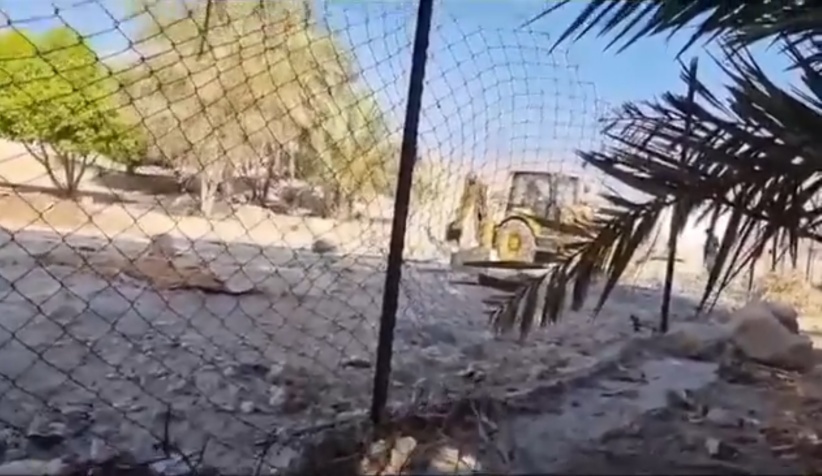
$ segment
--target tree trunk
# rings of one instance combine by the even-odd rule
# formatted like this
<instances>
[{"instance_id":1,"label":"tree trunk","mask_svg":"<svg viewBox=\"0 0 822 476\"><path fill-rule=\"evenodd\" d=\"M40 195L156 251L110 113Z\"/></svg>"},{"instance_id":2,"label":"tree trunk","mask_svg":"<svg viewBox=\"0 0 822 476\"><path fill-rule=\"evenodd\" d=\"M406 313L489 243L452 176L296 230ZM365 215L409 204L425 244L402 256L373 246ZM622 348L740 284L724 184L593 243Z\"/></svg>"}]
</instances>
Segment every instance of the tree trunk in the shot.
<instances>
[{"instance_id":1,"label":"tree trunk","mask_svg":"<svg viewBox=\"0 0 822 476\"><path fill-rule=\"evenodd\" d=\"M29 154L43 166L50 180L58 192L67 198L76 198L80 183L84 177L89 165L95 160L87 156L79 158L74 157L69 154L65 154L58 151L49 151L43 143L25 144L25 147ZM55 169L55 165L62 168L62 181Z\"/></svg>"},{"instance_id":2,"label":"tree trunk","mask_svg":"<svg viewBox=\"0 0 822 476\"><path fill-rule=\"evenodd\" d=\"M279 159L274 157L270 157L267 166L266 174L262 182L257 199L257 203L261 206L266 206L268 202L268 197L269 191L273 183L275 175L275 169L276 165L279 161Z\"/></svg>"},{"instance_id":3,"label":"tree trunk","mask_svg":"<svg viewBox=\"0 0 822 476\"><path fill-rule=\"evenodd\" d=\"M200 210L206 218L211 217L215 203L217 189L218 187L219 181L213 179L207 172L201 172L200 177Z\"/></svg>"},{"instance_id":4,"label":"tree trunk","mask_svg":"<svg viewBox=\"0 0 822 476\"><path fill-rule=\"evenodd\" d=\"M60 160L63 166L64 170L66 189L67 196L74 198L79 190L80 184L88 169L88 166L94 161L90 157L84 156L79 158L66 154L60 154Z\"/></svg>"},{"instance_id":5,"label":"tree trunk","mask_svg":"<svg viewBox=\"0 0 822 476\"><path fill-rule=\"evenodd\" d=\"M293 181L296 177L296 163L295 154L292 152L287 152L288 168L288 178Z\"/></svg>"}]
</instances>

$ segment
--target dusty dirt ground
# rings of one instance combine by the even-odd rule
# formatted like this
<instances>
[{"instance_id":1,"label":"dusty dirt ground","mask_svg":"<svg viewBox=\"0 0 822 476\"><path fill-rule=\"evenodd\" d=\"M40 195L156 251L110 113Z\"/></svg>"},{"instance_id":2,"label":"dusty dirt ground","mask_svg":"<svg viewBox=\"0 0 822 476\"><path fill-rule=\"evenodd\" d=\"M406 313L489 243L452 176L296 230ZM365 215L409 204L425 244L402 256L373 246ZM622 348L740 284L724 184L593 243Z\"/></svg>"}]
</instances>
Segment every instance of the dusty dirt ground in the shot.
<instances>
[{"instance_id":1,"label":"dusty dirt ground","mask_svg":"<svg viewBox=\"0 0 822 476\"><path fill-rule=\"evenodd\" d=\"M818 474L822 468L822 372L818 369L805 375L786 372L749 363L722 374L717 382L690 395L689 402L678 402L658 411L652 412L573 453L561 471L565 474L720 474L734 475L747 474ZM719 443L719 455L711 455L715 443Z\"/></svg>"},{"instance_id":2,"label":"dusty dirt ground","mask_svg":"<svg viewBox=\"0 0 822 476\"><path fill-rule=\"evenodd\" d=\"M142 459L158 458L156 445L168 427L194 453L209 439L206 462L224 470L254 467L259 441L274 428L298 427L342 414L355 414L367 408L383 274L381 255L387 242L385 229L266 214L249 207L230 219L212 220L166 213L149 202L125 205L91 197L77 204L57 199L48 193L7 191L0 199L0 224L6 228L0 248L0 282L2 321L0 328L0 445L0 462L70 455L83 461L93 459L99 442L129 449ZM539 461L524 469L581 474L754 474L819 470L816 455L822 455L815 431L822 431L822 374L797 375L740 363L706 385L694 385L685 405L656 405L646 413L635 409L637 388L601 389L608 382L623 382L618 373L597 373L597 380L549 394L550 405L510 415L521 427L541 413L548 419L526 444L508 449ZM635 285L618 288L597 321L590 320L590 306L537 335L524 346L511 339L493 339L483 318L485 291L466 284L454 284L453 274L409 265L403 278L392 389L394 403L425 399L455 398L491 387L510 391L573 375L617 355L628 341L646 332L632 329L632 316L649 328L656 322L659 305L660 270L647 270ZM235 295L157 285L145 268L138 273L78 265L78 259L110 263L107 255L127 256L144 246L148 236L170 232L190 254L202 257L207 275L226 281L240 274L256 293ZM702 285L698 267L676 280L675 322L693 321L694 300ZM614 427L604 434L580 440L566 433L592 415ZM317 238L331 239L347 257L323 257L306 251ZM272 467L287 463L296 457L287 444L265 458ZM172 475L180 462L164 459L153 472ZM45 437L57 443L43 449L39 426L60 428ZM723 304L733 306L747 297L733 289ZM805 330L818 329L816 316L808 315L802 325ZM627 368L662 356L621 362ZM654 386L657 396L672 382ZM712 445L719 448L720 458L709 455ZM502 473L508 467L497 460L495 469ZM572 402L595 402L596 409Z\"/></svg>"},{"instance_id":3,"label":"dusty dirt ground","mask_svg":"<svg viewBox=\"0 0 822 476\"><path fill-rule=\"evenodd\" d=\"M150 170L145 174L131 176L105 166L106 174L100 175L96 169L89 169L80 185L80 196L77 202L60 198L42 166L29 156L20 145L0 140L0 207L3 211L0 224L9 229L57 229L77 234L104 238L127 235L138 240L160 233L169 233L180 239L244 242L264 246L286 246L294 248L310 248L318 238L332 243L338 253L380 256L386 256L390 232L390 220L383 215L390 209L390 200L378 199L364 205L370 214L379 218L343 221L313 217L278 214L258 206L218 203L213 218L206 219L193 212L197 207L190 197L180 193L174 180L163 171ZM433 210L428 207L412 207L406 239L406 258L422 260L445 260L444 246L440 239L455 199L451 196L447 206Z\"/></svg>"},{"instance_id":4,"label":"dusty dirt ground","mask_svg":"<svg viewBox=\"0 0 822 476\"><path fill-rule=\"evenodd\" d=\"M712 361L698 361L673 358L654 344L637 347L616 363L580 379L538 389L516 397L500 400L481 398L419 409L412 415L401 416L386 427L370 450L351 448L350 440L327 439L307 453L304 465L293 470L298 475L338 474L343 476L369 474L387 466L387 474L603 474L702 474L744 475L753 474L817 474L822 468L822 372L819 368L804 374L783 371L739 359L729 354ZM401 459L397 457L398 448L410 446L398 437L415 442ZM390 457L381 457L378 448L385 446L395 449Z\"/></svg>"}]
</instances>

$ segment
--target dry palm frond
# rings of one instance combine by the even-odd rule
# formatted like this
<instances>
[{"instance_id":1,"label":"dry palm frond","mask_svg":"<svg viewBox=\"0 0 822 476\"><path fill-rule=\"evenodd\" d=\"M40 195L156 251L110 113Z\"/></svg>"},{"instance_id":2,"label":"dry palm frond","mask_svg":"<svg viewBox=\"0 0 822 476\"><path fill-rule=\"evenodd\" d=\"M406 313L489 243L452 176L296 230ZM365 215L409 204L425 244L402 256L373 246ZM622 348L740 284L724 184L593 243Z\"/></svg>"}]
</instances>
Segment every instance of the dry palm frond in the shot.
<instances>
[{"instance_id":1,"label":"dry palm frond","mask_svg":"<svg viewBox=\"0 0 822 476\"><path fill-rule=\"evenodd\" d=\"M613 195L605 196L610 205L595 221L595 233L576 242L552 269L520 288L494 315L494 325L501 332L518 326L524 337L540 315L540 324L556 320L565 306L567 289L571 287L571 306L579 309L595 276L601 272L606 281L596 309L600 309L642 243L647 241L665 209L673 206L676 224L672 231L680 234L687 218L694 213L729 214L729 220L700 304L701 308L776 240L789 243L794 249L800 236L822 242L822 237L815 230L822 213L812 202L822 186L822 140L816 131L822 130L822 91L813 89L822 79L813 68L803 67L805 86L817 95L812 101L798 93L789 93L772 83L751 57L727 51L730 100L721 103L702 83L696 82L694 101L668 93L660 101L624 105L620 119L606 129L606 136L616 144L603 152L580 152L582 160L650 197L640 202ZM678 152L684 146L689 151L685 158Z\"/></svg>"}]
</instances>

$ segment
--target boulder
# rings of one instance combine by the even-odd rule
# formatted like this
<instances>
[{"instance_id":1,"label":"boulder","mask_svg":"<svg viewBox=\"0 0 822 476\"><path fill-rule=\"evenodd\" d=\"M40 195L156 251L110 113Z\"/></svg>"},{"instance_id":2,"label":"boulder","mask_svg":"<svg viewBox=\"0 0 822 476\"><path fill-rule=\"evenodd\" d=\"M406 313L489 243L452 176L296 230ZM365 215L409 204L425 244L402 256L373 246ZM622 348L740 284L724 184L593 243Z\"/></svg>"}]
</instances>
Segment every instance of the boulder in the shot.
<instances>
[{"instance_id":1,"label":"boulder","mask_svg":"<svg viewBox=\"0 0 822 476\"><path fill-rule=\"evenodd\" d=\"M711 360L722 355L731 339L731 333L728 327L711 323L693 322L683 324L677 327L660 339L660 344L667 353L677 357L699 360Z\"/></svg>"},{"instance_id":2,"label":"boulder","mask_svg":"<svg viewBox=\"0 0 822 476\"><path fill-rule=\"evenodd\" d=\"M727 320L733 322L737 316L744 315L764 313L769 314L775 318L788 330L794 334L799 334L798 313L791 305L782 302L767 300L755 300L748 303L743 307L731 314Z\"/></svg>"},{"instance_id":3,"label":"boulder","mask_svg":"<svg viewBox=\"0 0 822 476\"><path fill-rule=\"evenodd\" d=\"M763 301L766 306L779 321L783 325L791 332L798 335L800 330L798 320L798 313L795 308L786 303L775 301Z\"/></svg>"},{"instance_id":4,"label":"boulder","mask_svg":"<svg viewBox=\"0 0 822 476\"><path fill-rule=\"evenodd\" d=\"M806 370L813 366L813 347L811 339L806 336L792 333L773 313L766 303L751 303L734 313L731 319L731 329L732 341L741 352L751 359L765 364L790 370Z\"/></svg>"}]
</instances>

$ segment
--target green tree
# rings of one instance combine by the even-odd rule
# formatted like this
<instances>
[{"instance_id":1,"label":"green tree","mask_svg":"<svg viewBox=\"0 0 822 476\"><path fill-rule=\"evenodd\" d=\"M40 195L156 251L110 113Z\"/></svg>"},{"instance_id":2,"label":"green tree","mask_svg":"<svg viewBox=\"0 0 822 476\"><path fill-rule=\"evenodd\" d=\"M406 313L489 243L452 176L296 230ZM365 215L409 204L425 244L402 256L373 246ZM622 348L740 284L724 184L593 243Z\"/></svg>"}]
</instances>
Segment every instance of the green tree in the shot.
<instances>
[{"instance_id":1,"label":"green tree","mask_svg":"<svg viewBox=\"0 0 822 476\"><path fill-rule=\"evenodd\" d=\"M603 272L607 282L599 301L600 308L642 243L647 241L665 209L673 209L671 236L679 236L689 215L715 216L725 212L730 219L700 304L704 306L759 257L767 246L788 243L795 258L799 238L822 241L818 228L822 212L816 203L822 184L822 141L817 132L822 125L821 50L822 7L818 3L795 0L777 2L762 0L743 2L680 2L671 0L619 1L591 0L558 40L558 44L597 30L600 35L612 37L608 47L624 40L623 49L644 37L685 32L692 34L686 48L703 38L718 42L724 53L722 65L729 82L724 96L698 80L694 67L683 71L684 89L694 94L668 93L657 100L625 105L605 133L613 145L604 151L579 153L584 161L644 193L645 199L631 200L617 196L606 196L610 204L591 234L582 234L574 250L542 277L526 283L496 314L495 324L503 330L518 326L526 334L535 323L558 319L566 301L567 288L572 287L571 305L580 306L596 273ZM799 73L799 80L789 88L778 85L759 65L748 47L762 40L773 40ZM577 2L560 1L542 16ZM674 270L673 252L669 254L669 269ZM675 252L676 239L669 240L669 247Z\"/></svg>"},{"instance_id":2,"label":"green tree","mask_svg":"<svg viewBox=\"0 0 822 476\"><path fill-rule=\"evenodd\" d=\"M0 35L0 136L24 144L30 154L44 166L54 185L68 196L74 196L87 168L101 155L127 163L137 160L143 144L137 131L121 118L117 98L118 84L107 73L90 47L69 28L56 28L40 35L11 29Z\"/></svg>"},{"instance_id":3,"label":"green tree","mask_svg":"<svg viewBox=\"0 0 822 476\"><path fill-rule=\"evenodd\" d=\"M137 48L148 60L140 66L142 78L131 89L132 97L153 142L152 154L165 158L176 169L199 177L201 210L209 214L218 186L231 175L243 175L259 186L254 195L264 201L270 182L284 174L321 184L327 190L332 211L345 210L356 197L388 189L387 171L396 157L389 153L387 129L381 113L355 75L353 62L330 34L315 26L303 1L215 2L191 0L181 9L138 1L138 9L150 12Z\"/></svg>"}]
</instances>

